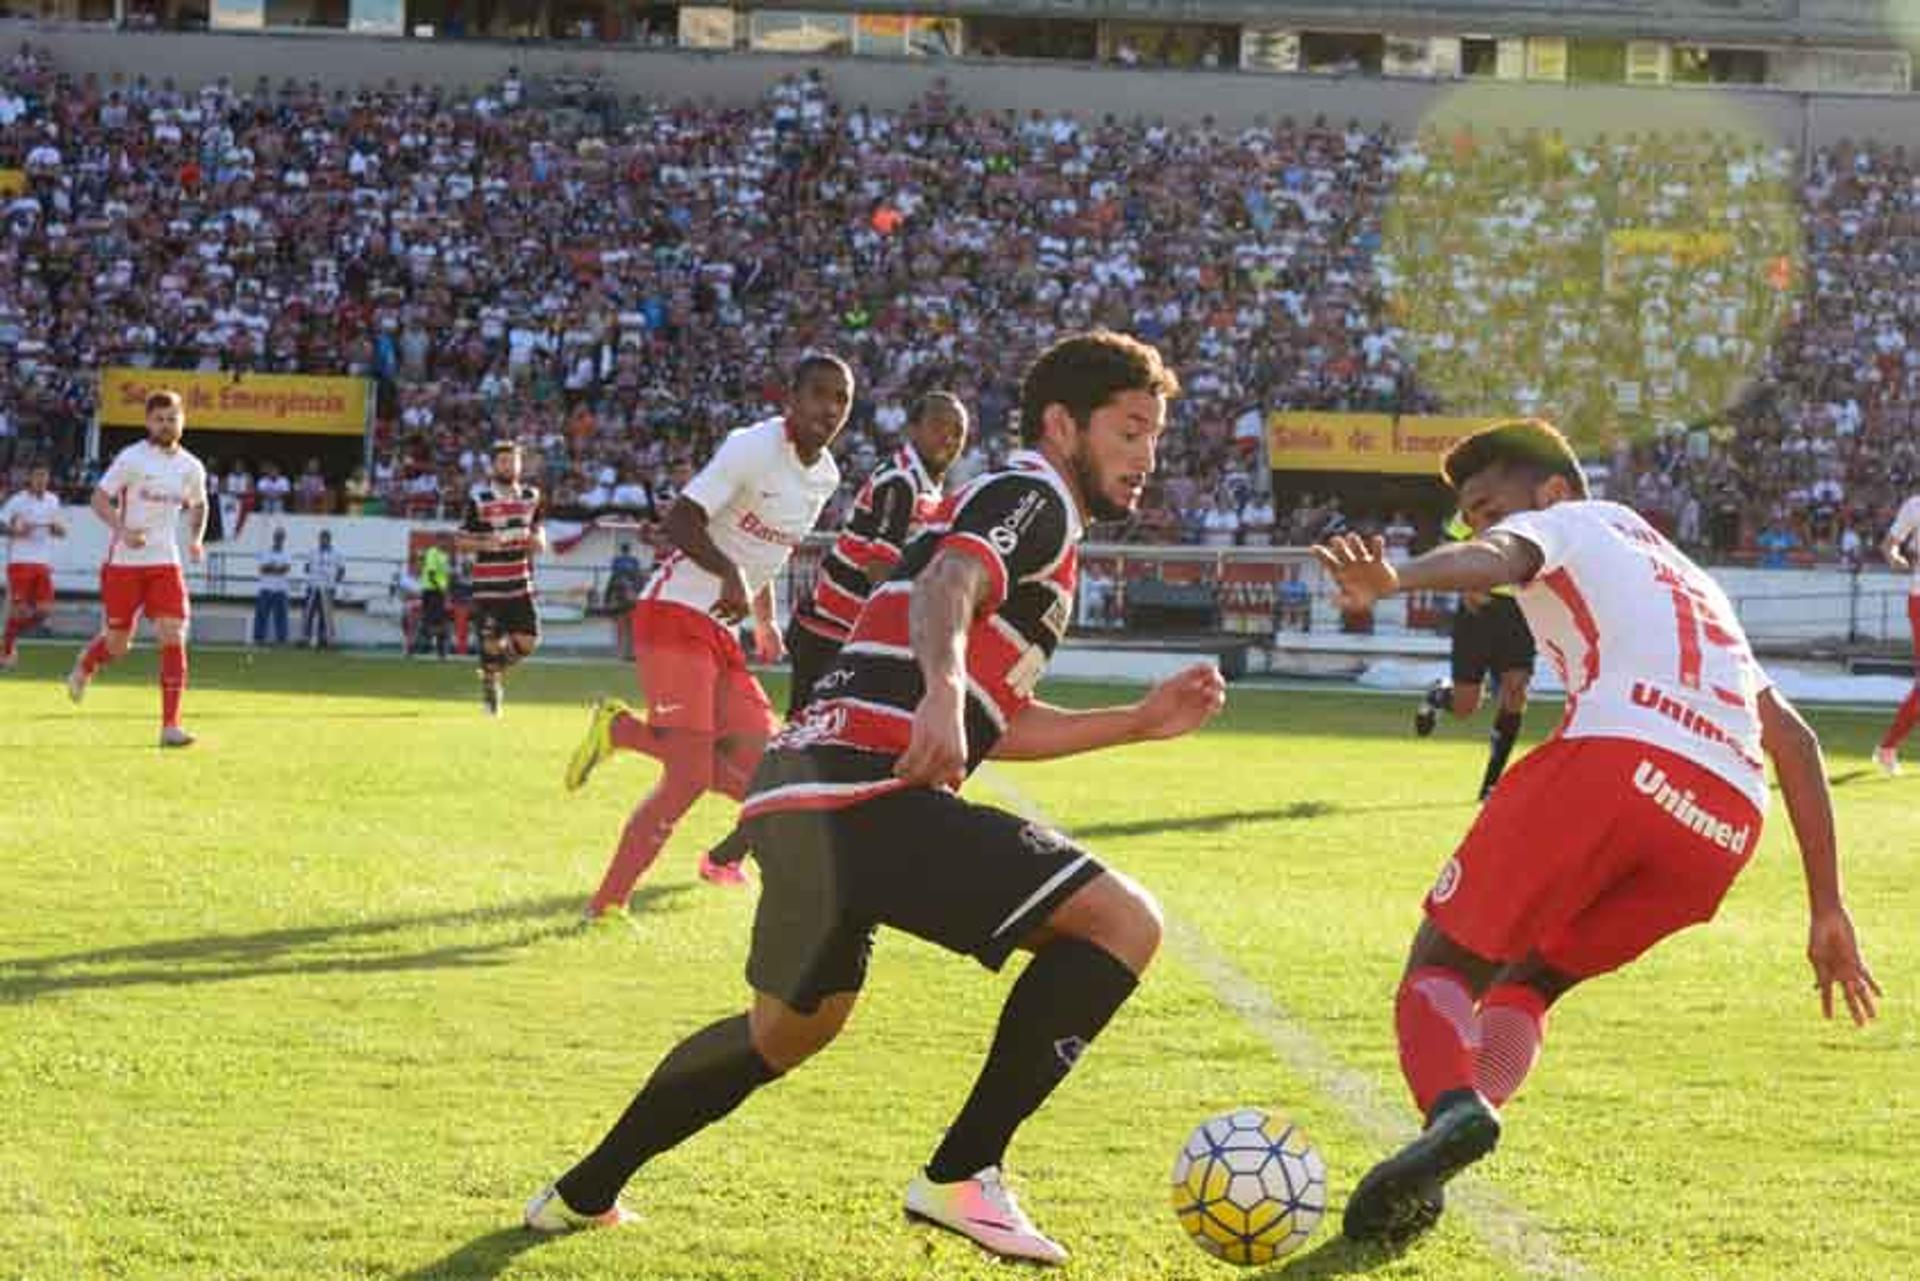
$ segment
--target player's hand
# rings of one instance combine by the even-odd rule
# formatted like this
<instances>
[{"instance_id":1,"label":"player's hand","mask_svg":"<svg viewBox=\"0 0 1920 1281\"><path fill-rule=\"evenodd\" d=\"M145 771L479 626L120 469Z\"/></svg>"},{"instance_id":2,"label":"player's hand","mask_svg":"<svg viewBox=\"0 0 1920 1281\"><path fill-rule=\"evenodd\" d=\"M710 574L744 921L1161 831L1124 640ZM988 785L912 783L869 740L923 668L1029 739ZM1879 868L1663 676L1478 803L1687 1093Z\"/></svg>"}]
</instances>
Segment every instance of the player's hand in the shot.
<instances>
[{"instance_id":1,"label":"player's hand","mask_svg":"<svg viewBox=\"0 0 1920 1281\"><path fill-rule=\"evenodd\" d=\"M148 540L145 532L136 528L128 527L122 529L121 536L122 540L129 549L138 550L146 547Z\"/></svg>"},{"instance_id":2,"label":"player's hand","mask_svg":"<svg viewBox=\"0 0 1920 1281\"><path fill-rule=\"evenodd\" d=\"M721 593L711 612L723 622L737 623L751 612L751 596L743 575L736 565L731 573L722 577Z\"/></svg>"},{"instance_id":3,"label":"player's hand","mask_svg":"<svg viewBox=\"0 0 1920 1281\"><path fill-rule=\"evenodd\" d=\"M47 527L52 537L64 539L67 534L67 530L64 524L58 521L50 521Z\"/></svg>"},{"instance_id":4,"label":"player's hand","mask_svg":"<svg viewBox=\"0 0 1920 1281\"><path fill-rule=\"evenodd\" d=\"M1345 612L1360 612L1371 608L1376 601L1397 592L1399 583L1397 571L1386 561L1384 539L1377 535L1370 538L1350 534L1337 536L1312 548L1314 555L1334 581L1336 603Z\"/></svg>"},{"instance_id":5,"label":"player's hand","mask_svg":"<svg viewBox=\"0 0 1920 1281\"><path fill-rule=\"evenodd\" d=\"M199 541L194 541L189 544L187 551L189 560L196 564L203 562L205 558L205 545Z\"/></svg>"},{"instance_id":6,"label":"player's hand","mask_svg":"<svg viewBox=\"0 0 1920 1281\"><path fill-rule=\"evenodd\" d=\"M1886 559L1890 567L1898 571L1905 572L1912 568L1910 560L1899 546L1893 546L1886 549Z\"/></svg>"},{"instance_id":7,"label":"player's hand","mask_svg":"<svg viewBox=\"0 0 1920 1281\"><path fill-rule=\"evenodd\" d=\"M766 623L756 620L754 637L757 660L765 665L779 662L785 658L786 652L783 639L778 629Z\"/></svg>"},{"instance_id":8,"label":"player's hand","mask_svg":"<svg viewBox=\"0 0 1920 1281\"><path fill-rule=\"evenodd\" d=\"M894 774L914 786L957 788L964 782L967 753L965 722L965 695L961 684L936 682L930 686L916 709L908 749L895 764Z\"/></svg>"},{"instance_id":9,"label":"player's hand","mask_svg":"<svg viewBox=\"0 0 1920 1281\"><path fill-rule=\"evenodd\" d=\"M1820 994L1823 1016L1832 1019L1834 1010L1833 987L1839 986L1853 1021L1862 1027L1876 1016L1875 998L1884 995L1862 957L1849 915L1842 906L1815 912L1810 928L1808 957L1815 974L1815 985Z\"/></svg>"},{"instance_id":10,"label":"player's hand","mask_svg":"<svg viewBox=\"0 0 1920 1281\"><path fill-rule=\"evenodd\" d=\"M1214 664L1201 662L1156 685L1136 707L1139 723L1138 736L1142 739L1169 739L1189 733L1213 718L1224 706L1226 690L1223 676Z\"/></svg>"}]
</instances>

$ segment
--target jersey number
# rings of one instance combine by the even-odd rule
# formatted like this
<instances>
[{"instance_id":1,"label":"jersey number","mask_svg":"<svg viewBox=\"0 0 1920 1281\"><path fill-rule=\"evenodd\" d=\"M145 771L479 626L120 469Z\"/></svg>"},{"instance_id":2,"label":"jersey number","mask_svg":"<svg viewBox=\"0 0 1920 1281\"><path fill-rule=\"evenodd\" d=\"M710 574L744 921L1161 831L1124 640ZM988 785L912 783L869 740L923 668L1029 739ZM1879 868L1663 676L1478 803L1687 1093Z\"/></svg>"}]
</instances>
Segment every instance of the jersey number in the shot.
<instances>
[{"instance_id":1,"label":"jersey number","mask_svg":"<svg viewBox=\"0 0 1920 1281\"><path fill-rule=\"evenodd\" d=\"M1683 687L1696 690L1703 689L1704 646L1710 645L1723 651L1739 665L1744 665L1746 650L1740 639L1728 629L1705 594L1669 563L1652 558L1656 580L1669 590L1674 609L1679 653L1679 679ZM1736 706L1745 705L1745 697L1739 692L1715 684L1710 687L1719 700Z\"/></svg>"}]
</instances>

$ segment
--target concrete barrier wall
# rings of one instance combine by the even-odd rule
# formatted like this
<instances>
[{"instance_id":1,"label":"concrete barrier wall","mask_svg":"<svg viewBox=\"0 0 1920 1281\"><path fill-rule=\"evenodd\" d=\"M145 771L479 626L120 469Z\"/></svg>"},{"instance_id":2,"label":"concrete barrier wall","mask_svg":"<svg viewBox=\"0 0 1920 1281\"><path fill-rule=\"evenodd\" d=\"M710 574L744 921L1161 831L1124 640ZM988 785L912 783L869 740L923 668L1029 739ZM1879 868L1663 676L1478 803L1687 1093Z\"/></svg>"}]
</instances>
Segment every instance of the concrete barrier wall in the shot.
<instances>
[{"instance_id":1,"label":"concrete barrier wall","mask_svg":"<svg viewBox=\"0 0 1920 1281\"><path fill-rule=\"evenodd\" d=\"M425 82L455 88L495 84L515 65L527 76L597 72L624 93L732 104L753 102L776 77L817 67L830 76L844 101L894 109L909 103L943 75L958 99L977 109L1038 110L1196 121L1208 115L1232 127L1287 116L1388 123L1405 132L1431 119L1469 120L1482 127L1556 127L1573 134L1723 126L1741 118L1794 146L1856 136L1903 142L1920 127L1918 96L1806 95L1787 91L1446 83L1199 71L1139 70L1056 63L832 58L535 44L259 34L192 34L49 28L33 34L69 71L171 78L195 84L225 75L244 85L256 77L316 79L330 86Z\"/></svg>"}]
</instances>

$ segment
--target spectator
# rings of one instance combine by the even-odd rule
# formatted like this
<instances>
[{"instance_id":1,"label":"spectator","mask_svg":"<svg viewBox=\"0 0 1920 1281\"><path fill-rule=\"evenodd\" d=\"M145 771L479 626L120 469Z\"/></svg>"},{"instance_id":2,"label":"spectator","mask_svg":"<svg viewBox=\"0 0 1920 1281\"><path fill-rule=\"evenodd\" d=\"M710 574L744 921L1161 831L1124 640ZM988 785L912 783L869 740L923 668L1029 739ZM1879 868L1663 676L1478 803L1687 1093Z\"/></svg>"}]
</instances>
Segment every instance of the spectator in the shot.
<instances>
[{"instance_id":1,"label":"spectator","mask_svg":"<svg viewBox=\"0 0 1920 1281\"><path fill-rule=\"evenodd\" d=\"M319 532L317 548L307 558L304 575L306 592L303 620L302 643L311 649L331 649L335 635L335 609L337 592L345 577L345 562L334 549L330 531L323 530Z\"/></svg>"},{"instance_id":2,"label":"spectator","mask_svg":"<svg viewBox=\"0 0 1920 1281\"><path fill-rule=\"evenodd\" d=\"M293 566L285 547L287 534L285 528L276 528L272 535L270 548L260 554L257 565L258 582L251 636L253 646L285 646L289 633L289 584Z\"/></svg>"},{"instance_id":3,"label":"spectator","mask_svg":"<svg viewBox=\"0 0 1920 1281\"><path fill-rule=\"evenodd\" d=\"M1264 488L1256 490L1240 514L1243 542L1249 547L1268 547L1274 544L1276 514L1269 493Z\"/></svg>"},{"instance_id":4,"label":"spectator","mask_svg":"<svg viewBox=\"0 0 1920 1281\"><path fill-rule=\"evenodd\" d=\"M1239 514L1233 507L1230 496L1224 489L1215 498L1212 508L1201 515L1204 545L1211 547L1234 547L1237 543L1241 526Z\"/></svg>"},{"instance_id":5,"label":"spectator","mask_svg":"<svg viewBox=\"0 0 1920 1281\"><path fill-rule=\"evenodd\" d=\"M258 510L267 515L282 515L286 513L292 490L291 482L281 473L277 464L270 461L265 463L256 485L257 504Z\"/></svg>"},{"instance_id":6,"label":"spectator","mask_svg":"<svg viewBox=\"0 0 1920 1281\"><path fill-rule=\"evenodd\" d=\"M1770 522L1755 540L1760 554L1760 564L1762 568L1774 569L1789 567L1791 554L1799 548L1800 540L1778 519Z\"/></svg>"},{"instance_id":7,"label":"spectator","mask_svg":"<svg viewBox=\"0 0 1920 1281\"><path fill-rule=\"evenodd\" d=\"M329 514L330 498L328 487L317 458L310 458L297 484L298 510L308 514Z\"/></svg>"}]
</instances>

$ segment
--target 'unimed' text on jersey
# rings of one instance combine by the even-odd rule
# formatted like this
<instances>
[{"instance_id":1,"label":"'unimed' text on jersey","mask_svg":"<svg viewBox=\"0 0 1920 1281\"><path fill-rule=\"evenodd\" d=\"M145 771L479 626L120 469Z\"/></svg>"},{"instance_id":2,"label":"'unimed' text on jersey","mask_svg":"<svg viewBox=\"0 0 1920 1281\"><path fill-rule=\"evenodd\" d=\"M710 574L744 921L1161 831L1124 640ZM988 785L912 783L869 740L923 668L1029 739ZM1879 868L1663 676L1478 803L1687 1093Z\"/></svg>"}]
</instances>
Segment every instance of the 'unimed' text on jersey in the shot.
<instances>
[{"instance_id":1,"label":"'unimed' text on jersey","mask_svg":"<svg viewBox=\"0 0 1920 1281\"><path fill-rule=\"evenodd\" d=\"M943 503L920 535L910 542L894 577L875 588L837 659L816 682L816 697L797 720L771 742L743 811L746 817L783 810L830 809L857 803L904 786L891 769L909 745L914 714L925 688L909 639L909 612L914 580L943 548L972 557L986 568L992 587L967 635L965 723L969 772L988 756L1011 720L1025 707L1072 618L1081 525L1076 505L1060 478L1040 454L1023 451L1012 455L1008 469L982 476Z\"/></svg>"},{"instance_id":2,"label":"'unimed' text on jersey","mask_svg":"<svg viewBox=\"0 0 1920 1281\"><path fill-rule=\"evenodd\" d=\"M478 601L511 599L529 596L533 591L531 558L535 532L542 520L540 491L532 485L505 486L488 481L470 489L462 524L463 532L483 536L491 535L497 540L494 546L476 553L473 570L473 598Z\"/></svg>"},{"instance_id":3,"label":"'unimed' text on jersey","mask_svg":"<svg viewBox=\"0 0 1920 1281\"><path fill-rule=\"evenodd\" d=\"M1516 596L1539 646L1554 662L1567 690L1566 713L1557 735L1569 738L1623 738L1662 747L1706 768L1741 790L1764 815L1768 804L1757 697L1771 683L1756 661L1729 600L1718 584L1632 509L1612 502L1582 500L1509 516L1494 527L1536 545L1544 559L1538 573Z\"/></svg>"},{"instance_id":4,"label":"'unimed' text on jersey","mask_svg":"<svg viewBox=\"0 0 1920 1281\"><path fill-rule=\"evenodd\" d=\"M849 520L824 560L812 595L795 609L798 624L831 641L842 644L851 633L875 581L897 569L911 534L935 515L940 501L940 485L929 476L916 451L906 444L870 476L857 495Z\"/></svg>"}]
</instances>

